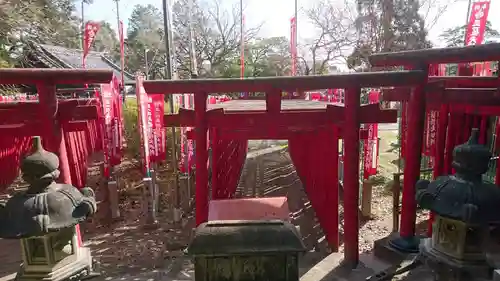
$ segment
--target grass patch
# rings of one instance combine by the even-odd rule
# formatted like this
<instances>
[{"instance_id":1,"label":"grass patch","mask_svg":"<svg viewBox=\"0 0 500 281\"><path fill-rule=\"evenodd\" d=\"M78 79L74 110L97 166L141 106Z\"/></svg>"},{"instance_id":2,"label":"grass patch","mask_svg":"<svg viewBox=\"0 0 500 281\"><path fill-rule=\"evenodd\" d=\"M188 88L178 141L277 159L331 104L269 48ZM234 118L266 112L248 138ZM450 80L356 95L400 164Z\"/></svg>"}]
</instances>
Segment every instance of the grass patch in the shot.
<instances>
[{"instance_id":1,"label":"grass patch","mask_svg":"<svg viewBox=\"0 0 500 281\"><path fill-rule=\"evenodd\" d=\"M128 156L132 158L136 158L140 157L140 153L141 145L140 135L138 125L139 125L137 99L125 99L125 107L123 108L124 122L124 132L127 143L127 148L125 152ZM167 153L172 147L173 142L172 131L170 128L166 128ZM179 147L180 135L178 129L176 134L178 151ZM165 104L165 113L169 113L169 105L167 101Z\"/></svg>"}]
</instances>

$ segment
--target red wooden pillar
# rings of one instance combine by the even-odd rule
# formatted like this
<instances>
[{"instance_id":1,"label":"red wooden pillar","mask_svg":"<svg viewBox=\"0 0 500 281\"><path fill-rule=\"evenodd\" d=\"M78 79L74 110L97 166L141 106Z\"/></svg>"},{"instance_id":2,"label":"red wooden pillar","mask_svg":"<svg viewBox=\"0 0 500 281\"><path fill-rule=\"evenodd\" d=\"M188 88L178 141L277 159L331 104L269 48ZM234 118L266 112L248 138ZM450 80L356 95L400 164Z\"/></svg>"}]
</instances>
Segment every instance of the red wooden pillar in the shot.
<instances>
[{"instance_id":1,"label":"red wooden pillar","mask_svg":"<svg viewBox=\"0 0 500 281\"><path fill-rule=\"evenodd\" d=\"M347 88L345 92L345 118L343 131L344 141L344 203L344 243L345 247L344 260L354 267L359 263L359 247L358 243L359 229L358 207L359 197L359 141L360 121L359 117L360 103L360 88L352 86L351 88Z\"/></svg>"},{"instance_id":2,"label":"red wooden pillar","mask_svg":"<svg viewBox=\"0 0 500 281\"><path fill-rule=\"evenodd\" d=\"M68 158L65 141L61 124L57 117L58 107L56 95L56 87L52 84L43 84L37 84L37 88L39 99L42 122L45 134L42 139L47 150L57 154L60 161L60 170L61 174L58 180L59 182L67 184L72 184L71 176L69 166Z\"/></svg>"},{"instance_id":3,"label":"red wooden pillar","mask_svg":"<svg viewBox=\"0 0 500 281\"><path fill-rule=\"evenodd\" d=\"M200 225L208 220L208 167L207 169L208 157L207 142L208 132L206 116L207 104L207 93L203 92L199 92L194 94L195 124L196 124L195 129L196 172L195 184L196 184L195 194L196 206L196 225Z\"/></svg>"},{"instance_id":4,"label":"red wooden pillar","mask_svg":"<svg viewBox=\"0 0 500 281\"><path fill-rule=\"evenodd\" d=\"M390 241L391 246L402 251L409 252L418 252L418 240L415 236L416 210L415 189L416 182L419 180L422 149L424 130L424 124L426 108L425 92L425 88L428 78L428 65L420 65L417 69L425 72L426 79L411 92L410 100L408 103L408 125L406 146L402 202L400 236Z\"/></svg>"}]
</instances>

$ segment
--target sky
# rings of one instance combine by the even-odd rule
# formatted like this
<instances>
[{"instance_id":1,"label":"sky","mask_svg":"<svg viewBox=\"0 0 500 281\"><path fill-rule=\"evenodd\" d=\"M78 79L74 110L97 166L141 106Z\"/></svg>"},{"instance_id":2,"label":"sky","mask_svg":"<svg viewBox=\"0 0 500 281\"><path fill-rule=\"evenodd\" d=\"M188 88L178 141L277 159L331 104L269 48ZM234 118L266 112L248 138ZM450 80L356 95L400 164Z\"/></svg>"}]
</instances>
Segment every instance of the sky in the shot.
<instances>
[{"instance_id":1,"label":"sky","mask_svg":"<svg viewBox=\"0 0 500 281\"><path fill-rule=\"evenodd\" d=\"M290 37L290 19L294 13L294 0L244 0L246 27L255 27L262 23L259 36L263 37L280 36ZM465 23L467 10L468 0L435 0L442 1L453 2L429 31L429 39L433 42L435 46L442 46L442 42L439 41L439 35L445 30ZM85 5L85 16L86 20L109 21L116 30L116 4L114 0L94 0L94 4L89 5ZM300 10L306 9L315 0L297 0L299 12L298 21L298 31L299 43L311 37L314 32L306 17ZM124 20L125 28L127 28L128 18L131 14L134 6L138 4L146 5L151 3L162 10L162 0L119 0L120 17ZM500 0L491 0L489 16L488 17L492 24L493 28L500 30ZM230 9L234 5L239 5L239 0L219 0L223 5ZM343 0L329 0L332 1L341 1L343 4Z\"/></svg>"}]
</instances>

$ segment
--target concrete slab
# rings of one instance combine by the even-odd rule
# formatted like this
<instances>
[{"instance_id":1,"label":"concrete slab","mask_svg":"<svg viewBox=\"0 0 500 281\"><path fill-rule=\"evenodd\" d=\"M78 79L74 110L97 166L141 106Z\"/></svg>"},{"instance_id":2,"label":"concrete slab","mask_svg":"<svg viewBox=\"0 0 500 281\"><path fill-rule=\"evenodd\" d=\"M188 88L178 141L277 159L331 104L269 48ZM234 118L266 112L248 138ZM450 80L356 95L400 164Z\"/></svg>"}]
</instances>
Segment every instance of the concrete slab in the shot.
<instances>
[{"instance_id":1,"label":"concrete slab","mask_svg":"<svg viewBox=\"0 0 500 281\"><path fill-rule=\"evenodd\" d=\"M353 269L346 267L343 263L343 253L333 253L318 263L301 277L300 281L357 281L366 280L366 278L385 270L391 271L397 269L398 265L392 265L376 257L370 253L364 253L360 254L360 262L358 266ZM429 271L425 267L421 267L396 277L391 280L420 281L432 281L433 279ZM402 262L401 267L411 262L411 259L407 259Z\"/></svg>"}]
</instances>

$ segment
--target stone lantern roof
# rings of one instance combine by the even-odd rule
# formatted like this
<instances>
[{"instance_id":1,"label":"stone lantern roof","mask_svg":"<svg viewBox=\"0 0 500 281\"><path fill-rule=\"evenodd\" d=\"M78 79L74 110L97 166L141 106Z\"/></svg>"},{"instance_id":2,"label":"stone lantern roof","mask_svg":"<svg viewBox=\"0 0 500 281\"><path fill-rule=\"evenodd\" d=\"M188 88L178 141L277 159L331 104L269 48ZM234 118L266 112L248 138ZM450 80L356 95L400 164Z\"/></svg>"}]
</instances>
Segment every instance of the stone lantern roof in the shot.
<instances>
[{"instance_id":1,"label":"stone lantern roof","mask_svg":"<svg viewBox=\"0 0 500 281\"><path fill-rule=\"evenodd\" d=\"M26 157L21 161L21 171L25 180L29 183L31 177L35 179L49 176L59 168L59 158L53 153L46 151L42 146L40 137L35 137L33 146L34 152Z\"/></svg>"},{"instance_id":2,"label":"stone lantern roof","mask_svg":"<svg viewBox=\"0 0 500 281\"><path fill-rule=\"evenodd\" d=\"M296 253L305 251L305 247L301 240L297 230L292 224L277 220L271 221L213 221L200 225L196 230L194 238L188 248L187 253L193 256L218 256L241 255L272 253Z\"/></svg>"},{"instance_id":3,"label":"stone lantern roof","mask_svg":"<svg viewBox=\"0 0 500 281\"><path fill-rule=\"evenodd\" d=\"M431 182L427 181L419 181L417 184L417 201L421 207L432 211L437 215L448 218L463 221L469 224L500 224L500 188L493 184L482 182L482 175L487 171L491 156L491 154L485 146L478 144L478 129L473 129L470 139L465 143L458 146L454 149L452 165L457 173L450 176L442 176Z\"/></svg>"}]
</instances>

